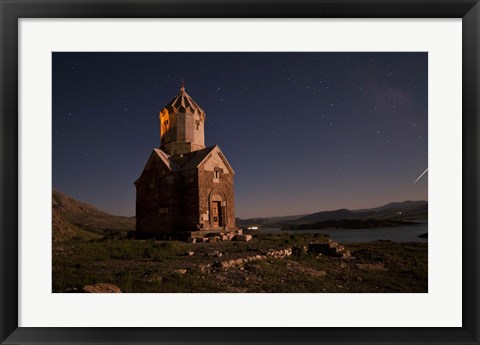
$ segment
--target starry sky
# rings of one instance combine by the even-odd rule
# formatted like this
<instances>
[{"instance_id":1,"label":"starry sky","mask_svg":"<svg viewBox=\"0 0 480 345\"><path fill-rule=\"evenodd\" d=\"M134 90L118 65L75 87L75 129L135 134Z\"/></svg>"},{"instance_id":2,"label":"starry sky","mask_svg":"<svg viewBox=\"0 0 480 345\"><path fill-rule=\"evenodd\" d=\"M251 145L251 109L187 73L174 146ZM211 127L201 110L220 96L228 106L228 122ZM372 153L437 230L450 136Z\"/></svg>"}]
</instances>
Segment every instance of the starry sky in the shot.
<instances>
[{"instance_id":1,"label":"starry sky","mask_svg":"<svg viewBox=\"0 0 480 345\"><path fill-rule=\"evenodd\" d=\"M53 90L53 188L113 214L131 216L135 215L135 189L133 183L140 175L153 148L159 146L159 111L178 93L183 79L187 93L206 111L205 142L207 146L218 144L235 170L235 213L241 218L293 215L343 208L356 209L380 206L393 201L427 200L428 173L414 184L416 180L428 167L428 53L386 53L283 53L70 53L54 52L52 66Z\"/></svg>"}]
</instances>

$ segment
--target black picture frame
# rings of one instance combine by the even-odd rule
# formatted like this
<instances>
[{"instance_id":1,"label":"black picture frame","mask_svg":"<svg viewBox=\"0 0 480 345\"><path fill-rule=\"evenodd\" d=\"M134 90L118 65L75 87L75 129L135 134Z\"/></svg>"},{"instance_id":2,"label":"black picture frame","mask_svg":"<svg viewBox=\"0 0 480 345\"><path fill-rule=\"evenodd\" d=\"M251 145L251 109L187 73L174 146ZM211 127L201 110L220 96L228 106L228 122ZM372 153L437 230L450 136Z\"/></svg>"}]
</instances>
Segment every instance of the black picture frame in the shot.
<instances>
[{"instance_id":1,"label":"black picture frame","mask_svg":"<svg viewBox=\"0 0 480 345\"><path fill-rule=\"evenodd\" d=\"M66 0L62 1L48 0L28 1L0 0L1 44L0 146L1 150L0 169L0 242L0 339L2 344L185 344L328 344L340 343L347 344L388 343L393 344L479 344L479 226L478 222L479 168L479 126L480 6L477 0L312 0L308 1L280 0L239 1L191 0L139 0ZM457 328L253 328L246 330L230 328L20 328L18 324L18 129L18 18L142 18L164 17L209 18L312 18L316 17L335 18L462 18L463 108L463 220L462 243L463 303L462 307L463 327Z\"/></svg>"}]
</instances>

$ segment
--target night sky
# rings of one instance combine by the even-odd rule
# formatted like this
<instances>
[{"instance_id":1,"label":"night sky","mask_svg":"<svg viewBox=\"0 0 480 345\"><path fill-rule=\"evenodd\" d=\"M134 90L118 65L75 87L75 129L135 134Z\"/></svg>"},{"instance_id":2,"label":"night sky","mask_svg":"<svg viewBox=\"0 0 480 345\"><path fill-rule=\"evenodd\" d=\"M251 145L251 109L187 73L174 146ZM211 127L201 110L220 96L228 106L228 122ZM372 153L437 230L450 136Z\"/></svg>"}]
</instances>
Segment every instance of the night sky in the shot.
<instances>
[{"instance_id":1,"label":"night sky","mask_svg":"<svg viewBox=\"0 0 480 345\"><path fill-rule=\"evenodd\" d=\"M140 175L153 148L159 146L159 112L179 91L183 78L187 93L206 111L205 142L207 146L218 144L235 170L235 200L236 216L243 218L302 214L342 208L356 209L380 206L392 201L427 200L428 173L413 183L428 167L428 53L53 53L53 188L113 214L133 216L135 212L135 189L133 183Z\"/></svg>"}]
</instances>

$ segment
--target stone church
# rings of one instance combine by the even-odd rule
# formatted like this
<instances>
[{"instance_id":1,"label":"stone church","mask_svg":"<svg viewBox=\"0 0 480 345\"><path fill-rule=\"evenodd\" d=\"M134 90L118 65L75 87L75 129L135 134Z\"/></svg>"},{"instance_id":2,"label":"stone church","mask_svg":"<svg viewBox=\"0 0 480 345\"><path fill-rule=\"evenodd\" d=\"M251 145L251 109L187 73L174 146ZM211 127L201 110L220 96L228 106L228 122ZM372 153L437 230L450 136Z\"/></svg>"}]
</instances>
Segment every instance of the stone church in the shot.
<instances>
[{"instance_id":1,"label":"stone church","mask_svg":"<svg viewBox=\"0 0 480 345\"><path fill-rule=\"evenodd\" d=\"M205 147L204 136L205 113L200 107L187 93L183 85L178 94L160 112L160 147L153 150L140 177L135 181L136 191L136 231L139 236L160 236L192 232L204 233L213 232L225 232L235 230L234 199L234 189L233 180L235 172L218 146Z\"/></svg>"}]
</instances>

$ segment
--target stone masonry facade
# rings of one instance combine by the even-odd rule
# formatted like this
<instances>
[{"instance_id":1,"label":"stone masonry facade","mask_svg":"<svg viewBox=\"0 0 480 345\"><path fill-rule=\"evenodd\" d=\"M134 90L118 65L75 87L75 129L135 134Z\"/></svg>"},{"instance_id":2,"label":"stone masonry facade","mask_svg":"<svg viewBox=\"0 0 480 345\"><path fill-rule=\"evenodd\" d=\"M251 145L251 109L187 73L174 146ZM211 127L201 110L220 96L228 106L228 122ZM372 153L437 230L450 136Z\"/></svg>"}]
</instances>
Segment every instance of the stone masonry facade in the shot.
<instances>
[{"instance_id":1,"label":"stone masonry facade","mask_svg":"<svg viewBox=\"0 0 480 345\"><path fill-rule=\"evenodd\" d=\"M166 106L160 112L160 128L161 146L153 150L141 175L135 182L137 192L136 201L136 231L139 236L157 236L193 232L207 233L232 231L236 230L234 210L234 171L217 145L209 147L204 146L204 130L205 113L191 98L182 87L179 94Z\"/></svg>"}]
</instances>

